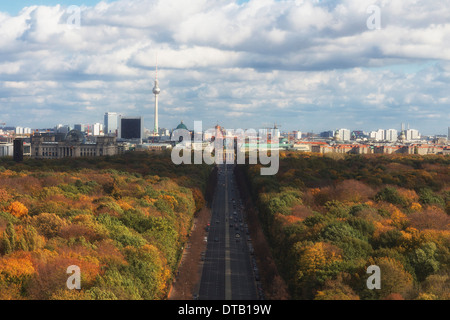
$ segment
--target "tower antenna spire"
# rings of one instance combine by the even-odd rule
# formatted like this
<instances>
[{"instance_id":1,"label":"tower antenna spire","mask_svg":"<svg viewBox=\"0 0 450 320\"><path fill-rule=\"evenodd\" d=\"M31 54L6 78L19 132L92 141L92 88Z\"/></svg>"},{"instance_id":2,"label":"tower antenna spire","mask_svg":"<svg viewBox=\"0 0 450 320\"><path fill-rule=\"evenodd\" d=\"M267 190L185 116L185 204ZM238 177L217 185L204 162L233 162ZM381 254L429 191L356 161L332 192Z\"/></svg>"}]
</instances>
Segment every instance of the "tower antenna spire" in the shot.
<instances>
[{"instance_id":1,"label":"tower antenna spire","mask_svg":"<svg viewBox=\"0 0 450 320\"><path fill-rule=\"evenodd\" d=\"M154 120L155 120L153 132L153 136L158 136L159 127L158 118L158 95L159 95L161 91L159 87L159 82L157 78L158 69L158 65L157 54L156 56L156 68L155 66L156 71L154 87L152 91L155 96L155 113Z\"/></svg>"}]
</instances>

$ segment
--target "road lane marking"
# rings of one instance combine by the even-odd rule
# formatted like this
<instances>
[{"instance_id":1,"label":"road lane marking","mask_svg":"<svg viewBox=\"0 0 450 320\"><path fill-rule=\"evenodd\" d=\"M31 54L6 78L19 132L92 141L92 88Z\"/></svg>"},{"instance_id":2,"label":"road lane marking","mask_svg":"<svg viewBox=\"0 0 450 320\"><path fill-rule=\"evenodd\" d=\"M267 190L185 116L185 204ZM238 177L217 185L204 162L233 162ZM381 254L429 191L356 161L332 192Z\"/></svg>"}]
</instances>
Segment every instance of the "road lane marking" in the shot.
<instances>
[{"instance_id":1,"label":"road lane marking","mask_svg":"<svg viewBox=\"0 0 450 320\"><path fill-rule=\"evenodd\" d=\"M225 230L225 300L232 300L231 278L230 257L230 248L229 229L227 223L224 224ZM228 205L228 177L227 166L225 163L225 217L229 216Z\"/></svg>"}]
</instances>

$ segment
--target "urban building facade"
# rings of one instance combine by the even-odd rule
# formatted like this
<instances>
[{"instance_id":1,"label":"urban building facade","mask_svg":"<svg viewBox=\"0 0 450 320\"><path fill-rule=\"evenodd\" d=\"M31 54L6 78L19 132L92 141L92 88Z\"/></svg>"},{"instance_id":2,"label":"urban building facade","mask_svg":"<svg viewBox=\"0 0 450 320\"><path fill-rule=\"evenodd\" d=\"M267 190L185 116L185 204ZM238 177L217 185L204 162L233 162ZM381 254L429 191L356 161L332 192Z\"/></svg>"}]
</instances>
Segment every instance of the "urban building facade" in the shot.
<instances>
[{"instance_id":1,"label":"urban building facade","mask_svg":"<svg viewBox=\"0 0 450 320\"><path fill-rule=\"evenodd\" d=\"M340 129L336 131L338 132L337 133L339 138L337 138L341 141L350 141L351 137L351 133L350 130L346 129Z\"/></svg>"},{"instance_id":2,"label":"urban building facade","mask_svg":"<svg viewBox=\"0 0 450 320\"><path fill-rule=\"evenodd\" d=\"M418 130L413 129L409 129L407 130L406 131L406 140L410 140L408 141L415 140L419 140L420 138L420 134Z\"/></svg>"},{"instance_id":3,"label":"urban building facade","mask_svg":"<svg viewBox=\"0 0 450 320\"><path fill-rule=\"evenodd\" d=\"M14 148L14 147L13 143L0 143L0 157L13 156Z\"/></svg>"},{"instance_id":4,"label":"urban building facade","mask_svg":"<svg viewBox=\"0 0 450 320\"><path fill-rule=\"evenodd\" d=\"M101 136L97 137L95 143L86 143L84 136L79 130L71 130L63 141L57 141L57 140L55 135L36 135L31 137L31 154L32 158L41 159L55 159L71 157L91 157L111 155L116 155L118 151L117 145L115 137Z\"/></svg>"},{"instance_id":5,"label":"urban building facade","mask_svg":"<svg viewBox=\"0 0 450 320\"><path fill-rule=\"evenodd\" d=\"M385 130L385 139L386 141L395 142L398 140L398 131L394 129L387 129L389 130Z\"/></svg>"},{"instance_id":6,"label":"urban building facade","mask_svg":"<svg viewBox=\"0 0 450 320\"><path fill-rule=\"evenodd\" d=\"M144 126L143 117L120 117L119 128L119 139L128 140L138 140L142 141L144 134Z\"/></svg>"},{"instance_id":7,"label":"urban building facade","mask_svg":"<svg viewBox=\"0 0 450 320\"><path fill-rule=\"evenodd\" d=\"M117 136L118 132L118 126L119 116L117 113L111 112L107 112L104 116L104 133L107 135L113 135Z\"/></svg>"}]
</instances>

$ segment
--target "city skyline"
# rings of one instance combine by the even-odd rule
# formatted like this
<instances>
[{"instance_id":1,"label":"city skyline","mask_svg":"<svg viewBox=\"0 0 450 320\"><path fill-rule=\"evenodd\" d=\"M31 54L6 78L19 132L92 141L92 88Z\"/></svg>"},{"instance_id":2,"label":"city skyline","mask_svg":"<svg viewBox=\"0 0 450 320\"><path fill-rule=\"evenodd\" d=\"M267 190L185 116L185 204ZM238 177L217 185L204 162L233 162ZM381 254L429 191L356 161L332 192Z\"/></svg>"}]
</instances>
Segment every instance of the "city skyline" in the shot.
<instances>
[{"instance_id":1,"label":"city skyline","mask_svg":"<svg viewBox=\"0 0 450 320\"><path fill-rule=\"evenodd\" d=\"M449 25L439 2L419 2L407 4L396 1L380 5L381 29L372 31L367 24L371 1L236 1L194 1L189 4L175 0L160 2L143 1L26 1L0 4L1 57L0 70L0 122L12 126L52 128L56 123L78 123L101 122L105 112L144 116L146 129L152 128L154 108L153 82L155 78L155 57L158 52L158 79L162 88L159 99L159 127L172 128L182 120L187 124L199 120L212 127L218 121L227 128L256 128L278 123L283 131L319 132L341 128L356 130L400 129L400 123L408 124L425 135L446 135L449 122L447 85L450 78L447 42ZM71 14L68 10L70 5L80 5L80 26L69 29Z\"/></svg>"}]
</instances>

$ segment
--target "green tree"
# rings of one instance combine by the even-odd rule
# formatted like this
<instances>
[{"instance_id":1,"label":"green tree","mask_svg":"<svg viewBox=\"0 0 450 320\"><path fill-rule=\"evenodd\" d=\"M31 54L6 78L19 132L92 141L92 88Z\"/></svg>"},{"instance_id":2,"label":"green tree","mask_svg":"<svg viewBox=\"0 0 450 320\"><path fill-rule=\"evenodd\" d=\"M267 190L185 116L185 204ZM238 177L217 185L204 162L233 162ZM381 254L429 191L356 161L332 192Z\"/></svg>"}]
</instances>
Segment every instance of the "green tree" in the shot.
<instances>
[{"instance_id":1,"label":"green tree","mask_svg":"<svg viewBox=\"0 0 450 320\"><path fill-rule=\"evenodd\" d=\"M8 235L7 236L6 232L3 232L2 238L1 245L2 254L6 255L11 253L13 250L13 249L10 242Z\"/></svg>"},{"instance_id":2,"label":"green tree","mask_svg":"<svg viewBox=\"0 0 450 320\"><path fill-rule=\"evenodd\" d=\"M430 275L434 273L439 270L439 263L437 259L437 249L436 244L432 242L429 242L424 244L419 248L413 251L410 255L410 262L414 269L417 277L419 281L423 281Z\"/></svg>"},{"instance_id":3,"label":"green tree","mask_svg":"<svg viewBox=\"0 0 450 320\"><path fill-rule=\"evenodd\" d=\"M399 194L399 192L393 187L386 187L383 189L375 195L375 200L378 201L385 201L394 204L394 205L407 206L408 204L407 200Z\"/></svg>"},{"instance_id":4,"label":"green tree","mask_svg":"<svg viewBox=\"0 0 450 320\"><path fill-rule=\"evenodd\" d=\"M399 246L401 244L402 234L399 230L395 229L392 229L380 234L378 239L374 239L373 242L374 247L379 248L391 248Z\"/></svg>"},{"instance_id":5,"label":"green tree","mask_svg":"<svg viewBox=\"0 0 450 320\"><path fill-rule=\"evenodd\" d=\"M442 207L445 207L445 202L443 198L437 195L429 188L424 188L419 191L419 200L422 204L427 205L438 205Z\"/></svg>"},{"instance_id":6,"label":"green tree","mask_svg":"<svg viewBox=\"0 0 450 320\"><path fill-rule=\"evenodd\" d=\"M15 250L16 246L16 234L14 226L12 223L8 223L6 230L6 234L10 242L11 248L13 250Z\"/></svg>"}]
</instances>

